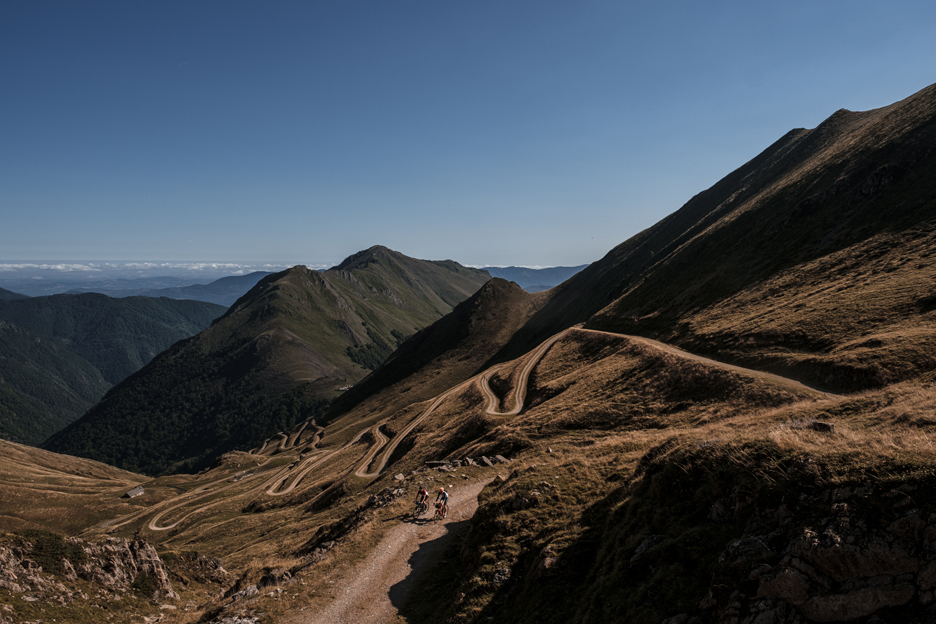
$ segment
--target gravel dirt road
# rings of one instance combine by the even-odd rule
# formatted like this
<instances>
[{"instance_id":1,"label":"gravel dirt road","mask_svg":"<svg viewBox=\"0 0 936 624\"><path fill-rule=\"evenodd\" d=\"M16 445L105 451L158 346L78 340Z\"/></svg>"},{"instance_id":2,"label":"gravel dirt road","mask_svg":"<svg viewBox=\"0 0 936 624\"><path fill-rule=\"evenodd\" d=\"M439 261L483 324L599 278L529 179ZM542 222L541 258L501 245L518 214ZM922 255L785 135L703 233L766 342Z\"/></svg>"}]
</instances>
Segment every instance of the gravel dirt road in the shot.
<instances>
[{"instance_id":1,"label":"gravel dirt road","mask_svg":"<svg viewBox=\"0 0 936 624\"><path fill-rule=\"evenodd\" d=\"M440 560L452 538L467 530L470 520L478 506L478 496L487 482L476 482L450 488L449 514L444 521L430 522L432 506L423 519L416 521L402 521L387 533L368 559L333 581L335 600L316 613L295 613L285 624L384 624L394 621L400 608L409 600L418 600L419 575Z\"/></svg>"}]
</instances>

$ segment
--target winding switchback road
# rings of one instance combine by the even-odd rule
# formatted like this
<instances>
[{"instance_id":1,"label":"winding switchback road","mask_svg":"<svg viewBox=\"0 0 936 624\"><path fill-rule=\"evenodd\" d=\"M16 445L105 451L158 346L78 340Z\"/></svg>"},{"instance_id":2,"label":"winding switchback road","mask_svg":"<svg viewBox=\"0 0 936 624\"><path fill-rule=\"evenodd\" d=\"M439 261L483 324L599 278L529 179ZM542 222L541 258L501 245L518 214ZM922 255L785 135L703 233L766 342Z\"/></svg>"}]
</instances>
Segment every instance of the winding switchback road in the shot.
<instances>
[{"instance_id":1,"label":"winding switchback road","mask_svg":"<svg viewBox=\"0 0 936 624\"><path fill-rule=\"evenodd\" d=\"M489 381L499 371L503 370L505 364L498 364L452 387L436 397L391 440L381 430L389 419L361 429L351 440L334 450L315 450L300 460L280 469L257 485L237 493L242 496L260 493L270 496L283 496L297 489L309 474L326 462L356 445L366 433L371 432L373 442L352 473L364 479L376 478L383 473L398 446L448 398L476 383L485 399L485 414L502 416L518 415L524 408L531 373L553 345L564 337L575 331L596 333L635 341L677 356L773 381L781 385L807 393L817 398L834 396L785 377L723 363L683 351L675 347L651 339L573 327L552 336L527 354L513 384L513 406L503 412L499 408L501 401L490 388ZM183 521L198 513L225 502L223 498L196 506L170 524L160 525L160 521L168 514L230 490L243 487L244 481L257 479L262 473L258 473L215 489L216 485L231 479L227 477L207 484L194 491L161 502L153 507L107 522L101 525L115 529L146 515L153 514L147 524L150 530L163 531L175 528ZM295 434L280 434L264 443L256 452L263 453L278 438L277 449L291 448L307 426L303 425ZM306 446L307 451L315 449L325 430L318 426L311 443ZM273 458L269 458L257 467L258 471Z\"/></svg>"}]
</instances>

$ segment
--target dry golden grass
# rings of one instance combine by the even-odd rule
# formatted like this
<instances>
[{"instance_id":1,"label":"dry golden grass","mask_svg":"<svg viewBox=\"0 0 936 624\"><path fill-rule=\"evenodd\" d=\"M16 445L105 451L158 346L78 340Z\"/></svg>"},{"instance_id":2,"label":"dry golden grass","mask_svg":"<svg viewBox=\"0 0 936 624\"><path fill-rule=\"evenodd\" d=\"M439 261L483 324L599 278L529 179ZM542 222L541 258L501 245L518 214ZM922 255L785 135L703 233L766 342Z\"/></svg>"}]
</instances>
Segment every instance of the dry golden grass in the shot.
<instances>
[{"instance_id":1,"label":"dry golden grass","mask_svg":"<svg viewBox=\"0 0 936 624\"><path fill-rule=\"evenodd\" d=\"M936 230L923 228L900 233L884 233L832 254L791 268L761 283L685 318L679 342L695 349L751 365L795 372L797 376L845 390L879 387L913 377L936 368L936 314L933 285L936 281ZM675 333L663 340L677 339Z\"/></svg>"},{"instance_id":2,"label":"dry golden grass","mask_svg":"<svg viewBox=\"0 0 936 624\"><path fill-rule=\"evenodd\" d=\"M881 389L843 396L828 395L783 379L690 356L642 340L587 331L573 331L551 348L533 371L525 411L510 417L486 415L484 396L474 384L448 398L401 445L384 474L371 482L349 476L368 450L367 437L324 462L293 492L282 497L268 496L260 485L306 450L301 446L272 454L270 464L221 492L233 475L268 459L244 454L229 457L212 470L193 476L165 477L152 482L153 496L143 501L104 503L103 498L129 489L126 474L100 474L87 486L85 477L56 471L52 461L0 483L20 493L17 505L25 506L22 496L71 497L60 504L35 503L32 515L48 517L51 530L88 526L90 513L94 522L147 509L115 532L126 537L138 531L163 550L193 550L223 559L225 566L248 585L270 568L298 568L304 560L297 553L319 528L344 517L373 493L394 484L393 474L409 475L429 460L501 453L516 460L488 472L510 478L482 492L482 521L506 528L503 535L478 539L474 574L457 605L462 614L483 614L496 587L485 580L500 562L521 560L532 549L551 546L558 557L581 542L589 531L588 508L638 481L650 465L708 453L769 483L779 478L775 467L757 464L764 444L783 456L819 458L826 480L891 479L936 467L936 384L925 376ZM305 571L288 592L260 598L251 607L274 617L331 600L329 581L362 560L401 511L400 502L348 537L328 560ZM329 425L318 448L335 450L387 414L374 411L355 423L350 416ZM504 365L491 381L503 407L511 407L522 358ZM552 486L539 509L517 514L504 510L508 501L527 495L545 481ZM397 410L382 431L391 438L422 412L426 401ZM169 495L193 498L161 519L163 525L182 520L172 531L153 531L146 526L153 514L169 505ZM430 486L462 481L459 473L420 473L419 480ZM806 425L819 420L835 425L835 433L816 432ZM316 505L329 492L339 493L329 504ZM628 500L622 493L611 509ZM176 614L179 623L190 615Z\"/></svg>"}]
</instances>

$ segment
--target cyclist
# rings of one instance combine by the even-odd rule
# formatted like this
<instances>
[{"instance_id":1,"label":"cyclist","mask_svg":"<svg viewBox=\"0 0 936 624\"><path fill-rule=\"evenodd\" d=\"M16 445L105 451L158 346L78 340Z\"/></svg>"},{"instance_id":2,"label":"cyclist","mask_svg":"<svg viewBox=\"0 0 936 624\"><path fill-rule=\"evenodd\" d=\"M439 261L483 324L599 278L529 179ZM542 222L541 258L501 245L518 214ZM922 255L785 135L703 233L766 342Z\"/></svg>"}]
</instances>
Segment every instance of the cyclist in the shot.
<instances>
[{"instance_id":1,"label":"cyclist","mask_svg":"<svg viewBox=\"0 0 936 624\"><path fill-rule=\"evenodd\" d=\"M428 492L424 486L420 485L418 493L415 502L417 506L424 504L428 505Z\"/></svg>"},{"instance_id":2,"label":"cyclist","mask_svg":"<svg viewBox=\"0 0 936 624\"><path fill-rule=\"evenodd\" d=\"M446 491L444 487L440 487L435 500L442 503L441 512L442 518L445 518L447 511L447 507L449 495Z\"/></svg>"}]
</instances>

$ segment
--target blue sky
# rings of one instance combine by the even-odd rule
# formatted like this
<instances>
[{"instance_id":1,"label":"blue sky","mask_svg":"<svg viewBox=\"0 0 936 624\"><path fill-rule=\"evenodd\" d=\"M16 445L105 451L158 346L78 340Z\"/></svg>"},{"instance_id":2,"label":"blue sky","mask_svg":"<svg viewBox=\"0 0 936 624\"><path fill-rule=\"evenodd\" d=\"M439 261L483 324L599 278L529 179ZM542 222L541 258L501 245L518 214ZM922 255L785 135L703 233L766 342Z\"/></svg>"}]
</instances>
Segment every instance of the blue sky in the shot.
<instances>
[{"instance_id":1,"label":"blue sky","mask_svg":"<svg viewBox=\"0 0 936 624\"><path fill-rule=\"evenodd\" d=\"M239 262L326 265L377 243L413 256L479 265L574 265L588 263L673 211L795 127L813 127L840 108L863 110L887 105L936 82L936 2L926 1L652 2L456 0L95 2L0 2L0 262L98 261Z\"/></svg>"}]
</instances>

